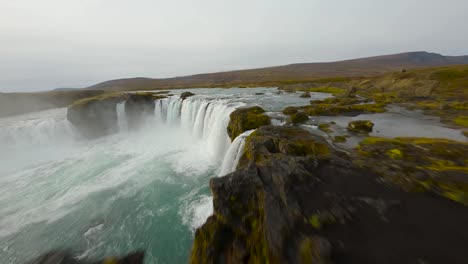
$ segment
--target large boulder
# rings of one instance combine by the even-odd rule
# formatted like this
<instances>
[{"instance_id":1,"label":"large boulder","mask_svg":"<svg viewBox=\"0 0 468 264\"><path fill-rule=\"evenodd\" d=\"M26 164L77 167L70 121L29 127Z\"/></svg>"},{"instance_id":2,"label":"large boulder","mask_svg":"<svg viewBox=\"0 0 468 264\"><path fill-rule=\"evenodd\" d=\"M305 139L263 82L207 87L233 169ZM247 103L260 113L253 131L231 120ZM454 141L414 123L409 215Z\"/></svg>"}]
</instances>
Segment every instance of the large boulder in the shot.
<instances>
[{"instance_id":1,"label":"large boulder","mask_svg":"<svg viewBox=\"0 0 468 264\"><path fill-rule=\"evenodd\" d=\"M67 108L67 118L85 137L92 138L103 136L117 132L118 132L118 121L116 107L117 104L125 100L127 96L122 93L109 93L76 101Z\"/></svg>"},{"instance_id":2,"label":"large boulder","mask_svg":"<svg viewBox=\"0 0 468 264\"><path fill-rule=\"evenodd\" d=\"M248 130L259 128L260 126L269 125L271 122L270 118L263 113L265 112L260 106L253 106L255 107L240 108L236 110L230 114L230 120L228 125L227 130L229 137L233 140L239 135Z\"/></svg>"},{"instance_id":3,"label":"large boulder","mask_svg":"<svg viewBox=\"0 0 468 264\"><path fill-rule=\"evenodd\" d=\"M465 242L468 238L468 207L441 197L419 192L406 192L381 180L380 176L367 168L362 168L352 162L352 157L330 147L324 139L297 127L281 127L263 126L251 134L246 140L244 153L235 172L226 176L210 179L210 186L213 196L214 213L196 232L189 263L389 263L463 263L466 259ZM367 164L376 167L382 166L380 161Z\"/></svg>"},{"instance_id":4,"label":"large boulder","mask_svg":"<svg viewBox=\"0 0 468 264\"><path fill-rule=\"evenodd\" d=\"M153 94L139 93L141 94L133 94L129 95L127 100L125 102L125 110L127 118L129 128L133 129L137 128L143 124L148 117L154 115L155 105L155 97Z\"/></svg>"},{"instance_id":5,"label":"large boulder","mask_svg":"<svg viewBox=\"0 0 468 264\"><path fill-rule=\"evenodd\" d=\"M311 94L309 92L305 92L301 94L300 97L301 98L311 98Z\"/></svg>"}]
</instances>

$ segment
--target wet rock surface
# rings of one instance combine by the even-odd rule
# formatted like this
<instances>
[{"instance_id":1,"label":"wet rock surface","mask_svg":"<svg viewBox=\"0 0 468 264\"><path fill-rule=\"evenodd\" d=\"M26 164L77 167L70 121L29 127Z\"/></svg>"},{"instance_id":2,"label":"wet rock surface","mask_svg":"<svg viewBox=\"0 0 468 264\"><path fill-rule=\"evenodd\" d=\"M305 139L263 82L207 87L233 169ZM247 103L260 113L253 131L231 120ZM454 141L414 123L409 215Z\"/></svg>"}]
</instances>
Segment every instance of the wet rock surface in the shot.
<instances>
[{"instance_id":1,"label":"wet rock surface","mask_svg":"<svg viewBox=\"0 0 468 264\"><path fill-rule=\"evenodd\" d=\"M85 137L94 138L103 136L118 132L118 124L116 106L119 103L124 101L127 97L127 95L120 93L111 93L83 99L77 101L68 107L67 112L67 118Z\"/></svg>"},{"instance_id":2,"label":"wet rock surface","mask_svg":"<svg viewBox=\"0 0 468 264\"><path fill-rule=\"evenodd\" d=\"M382 167L382 161L376 161L381 153L374 154L373 149L362 148L351 156L334 149L320 137L309 133L297 127L282 127L262 126L247 138L244 153L239 163L237 171L227 176L211 179L210 184L213 193L214 213L196 233L190 263L464 263L466 259L466 242L468 238L468 208L461 203L452 201L434 193L404 190L386 181L382 174L368 167ZM411 148L415 157L421 155L417 147ZM375 156L375 160L360 159L369 156ZM433 151L440 150L437 146ZM396 158L398 153L393 151Z\"/></svg>"}]
</instances>

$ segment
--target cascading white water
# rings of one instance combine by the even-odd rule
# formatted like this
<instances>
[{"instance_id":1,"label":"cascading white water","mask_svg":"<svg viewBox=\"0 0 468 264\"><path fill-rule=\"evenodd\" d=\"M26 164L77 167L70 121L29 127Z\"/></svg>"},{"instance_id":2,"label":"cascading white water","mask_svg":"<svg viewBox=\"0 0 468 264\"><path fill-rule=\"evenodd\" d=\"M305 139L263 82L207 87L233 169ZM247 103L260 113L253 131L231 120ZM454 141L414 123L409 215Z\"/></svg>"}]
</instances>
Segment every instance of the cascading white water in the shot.
<instances>
[{"instance_id":1,"label":"cascading white water","mask_svg":"<svg viewBox=\"0 0 468 264\"><path fill-rule=\"evenodd\" d=\"M242 134L235 138L235 139L230 146L224 158L219 175L219 176L223 176L233 172L235 171L241 157L244 151L245 143L246 138L256 130L248 130L250 131L246 131Z\"/></svg>"},{"instance_id":2,"label":"cascading white water","mask_svg":"<svg viewBox=\"0 0 468 264\"><path fill-rule=\"evenodd\" d=\"M125 109L125 102L119 102L116 107L118 122L119 131L122 132L124 132L128 130L128 126Z\"/></svg>"},{"instance_id":3,"label":"cascading white water","mask_svg":"<svg viewBox=\"0 0 468 264\"><path fill-rule=\"evenodd\" d=\"M74 129L70 122L66 118L66 108L60 108L27 114L22 116L2 119L0 122L0 143L3 151L15 149L21 149L24 147L33 147L46 146L50 144L62 142L74 137L76 134ZM23 119L19 122L15 121L19 118Z\"/></svg>"},{"instance_id":4,"label":"cascading white water","mask_svg":"<svg viewBox=\"0 0 468 264\"><path fill-rule=\"evenodd\" d=\"M190 133L203 141L203 151L208 152L213 158L222 159L228 148L230 143L226 130L229 120L229 114L236 109L234 106L229 106L227 101L223 100L209 100L197 98L190 98L183 100L179 98L169 98L156 101L155 112L155 118L156 122L162 122L168 125L175 126L180 126L180 128Z\"/></svg>"}]
</instances>

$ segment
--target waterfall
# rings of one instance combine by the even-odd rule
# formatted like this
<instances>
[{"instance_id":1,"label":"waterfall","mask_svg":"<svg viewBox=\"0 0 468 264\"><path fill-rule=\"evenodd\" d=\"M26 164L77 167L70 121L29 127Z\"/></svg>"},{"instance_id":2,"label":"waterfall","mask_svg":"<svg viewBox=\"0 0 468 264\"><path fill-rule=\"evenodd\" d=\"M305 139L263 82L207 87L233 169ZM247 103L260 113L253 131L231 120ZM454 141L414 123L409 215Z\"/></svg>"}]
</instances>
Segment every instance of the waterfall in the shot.
<instances>
[{"instance_id":1,"label":"waterfall","mask_svg":"<svg viewBox=\"0 0 468 264\"><path fill-rule=\"evenodd\" d=\"M1 119L0 122L0 144L2 147L1 151L6 153L9 150L27 147L32 147L47 146L53 143L60 143L70 139L76 135L73 125L66 119L66 108L61 108L57 109L49 110Z\"/></svg>"},{"instance_id":2,"label":"waterfall","mask_svg":"<svg viewBox=\"0 0 468 264\"><path fill-rule=\"evenodd\" d=\"M118 124L119 130L121 132L128 131L127 116L126 118L125 107L125 101L123 102L118 103L116 107Z\"/></svg>"},{"instance_id":3,"label":"waterfall","mask_svg":"<svg viewBox=\"0 0 468 264\"><path fill-rule=\"evenodd\" d=\"M230 113L235 110L235 106L230 106L226 100L209 100L192 97L184 100L177 98L168 98L156 101L155 112L155 116L156 122L161 122L168 125L174 126L178 126L182 129L190 133L204 142L203 146L204 150L214 157L221 159L224 155L229 147L230 143L226 130L229 120Z\"/></svg>"},{"instance_id":4,"label":"waterfall","mask_svg":"<svg viewBox=\"0 0 468 264\"><path fill-rule=\"evenodd\" d=\"M250 130L245 132L237 137L235 139L230 146L224 158L219 175L219 176L223 176L233 172L235 171L239 161L242 155L243 155L245 143L246 138L253 132L256 130Z\"/></svg>"}]
</instances>

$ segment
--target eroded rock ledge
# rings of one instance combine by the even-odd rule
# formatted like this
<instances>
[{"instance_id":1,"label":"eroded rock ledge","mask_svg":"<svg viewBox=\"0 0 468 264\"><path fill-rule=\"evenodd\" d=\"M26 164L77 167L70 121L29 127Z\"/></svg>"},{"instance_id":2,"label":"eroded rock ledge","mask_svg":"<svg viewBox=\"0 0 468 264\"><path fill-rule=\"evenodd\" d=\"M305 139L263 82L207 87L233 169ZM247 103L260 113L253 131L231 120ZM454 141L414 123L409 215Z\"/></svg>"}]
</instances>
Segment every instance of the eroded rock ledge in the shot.
<instances>
[{"instance_id":1,"label":"eroded rock ledge","mask_svg":"<svg viewBox=\"0 0 468 264\"><path fill-rule=\"evenodd\" d=\"M76 101L67 108L67 118L85 137L92 138L103 136L114 133L118 131L118 124L116 108L117 104L126 100L127 95L122 93L110 93L83 99Z\"/></svg>"},{"instance_id":2,"label":"eroded rock ledge","mask_svg":"<svg viewBox=\"0 0 468 264\"><path fill-rule=\"evenodd\" d=\"M244 154L235 173L222 177L211 179L210 184L213 195L214 213L196 232L190 262L195 263L429 263L463 263L466 259L466 242L468 238L468 210L463 204L452 201L432 192L406 191L382 180L381 174L367 167L379 166L378 162L365 167L349 161L356 158L335 150L321 138L296 127L284 127L262 126L247 139ZM364 148L357 156L366 154Z\"/></svg>"}]
</instances>

